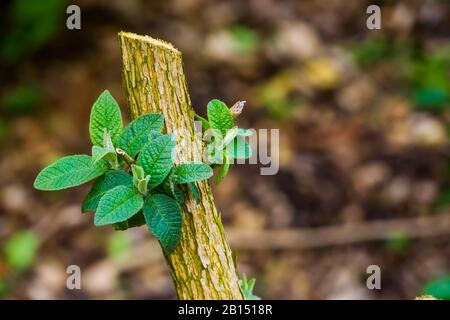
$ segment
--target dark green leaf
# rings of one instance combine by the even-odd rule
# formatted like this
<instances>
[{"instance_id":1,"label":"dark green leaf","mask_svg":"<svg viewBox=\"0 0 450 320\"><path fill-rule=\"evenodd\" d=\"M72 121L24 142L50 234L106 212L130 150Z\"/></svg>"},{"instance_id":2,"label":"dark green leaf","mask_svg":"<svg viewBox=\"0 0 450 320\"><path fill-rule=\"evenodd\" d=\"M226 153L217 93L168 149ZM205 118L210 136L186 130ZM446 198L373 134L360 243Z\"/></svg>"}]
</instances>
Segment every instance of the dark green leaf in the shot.
<instances>
[{"instance_id":1,"label":"dark green leaf","mask_svg":"<svg viewBox=\"0 0 450 320\"><path fill-rule=\"evenodd\" d=\"M156 194L148 197L145 202L143 209L145 219L148 226L157 239L159 240L164 250L169 253L175 249L179 241L181 233L181 226L182 220L180 207L176 201L164 194Z\"/></svg>"},{"instance_id":2,"label":"dark green leaf","mask_svg":"<svg viewBox=\"0 0 450 320\"><path fill-rule=\"evenodd\" d=\"M143 199L136 189L121 185L108 191L100 200L98 204L97 211L95 215L94 222L95 226L101 226L124 221L130 218L138 212L143 207Z\"/></svg>"},{"instance_id":3,"label":"dark green leaf","mask_svg":"<svg viewBox=\"0 0 450 320\"><path fill-rule=\"evenodd\" d=\"M131 157L135 157L141 150L149 141L149 135L152 130L159 132L163 129L164 121L164 117L160 114L147 114L137 118L133 121L125 128L118 141L118 147L126 151Z\"/></svg>"},{"instance_id":4,"label":"dark green leaf","mask_svg":"<svg viewBox=\"0 0 450 320\"><path fill-rule=\"evenodd\" d=\"M146 174L150 175L150 187L153 188L161 183L170 171L173 165L172 156L172 152L175 147L175 142L172 138L172 135L164 135L157 138L148 143L142 150L138 157L137 162L138 165L142 166Z\"/></svg>"},{"instance_id":5,"label":"dark green leaf","mask_svg":"<svg viewBox=\"0 0 450 320\"><path fill-rule=\"evenodd\" d=\"M146 223L145 220L142 210L130 218L125 221L113 224L113 226L115 230L122 231L126 230L130 228L137 227L144 225Z\"/></svg>"},{"instance_id":6,"label":"dark green leaf","mask_svg":"<svg viewBox=\"0 0 450 320\"><path fill-rule=\"evenodd\" d=\"M41 171L34 182L34 186L36 189L49 191L54 190L59 190L80 185L93 179L103 174L108 170L107 164L103 161L94 164L90 156L84 155L73 155L61 158Z\"/></svg>"},{"instance_id":7,"label":"dark green leaf","mask_svg":"<svg viewBox=\"0 0 450 320\"><path fill-rule=\"evenodd\" d=\"M113 170L106 173L106 174L97 179L86 197L83 203L82 208L82 212L92 211L96 211L98 204L100 200L106 192L112 189L117 186L121 185L131 187L133 186L132 177L124 171Z\"/></svg>"},{"instance_id":8,"label":"dark green leaf","mask_svg":"<svg viewBox=\"0 0 450 320\"><path fill-rule=\"evenodd\" d=\"M214 174L210 166L204 163L200 162L195 163L189 163L181 164L175 168L175 182L179 184L193 182L210 178Z\"/></svg>"}]
</instances>

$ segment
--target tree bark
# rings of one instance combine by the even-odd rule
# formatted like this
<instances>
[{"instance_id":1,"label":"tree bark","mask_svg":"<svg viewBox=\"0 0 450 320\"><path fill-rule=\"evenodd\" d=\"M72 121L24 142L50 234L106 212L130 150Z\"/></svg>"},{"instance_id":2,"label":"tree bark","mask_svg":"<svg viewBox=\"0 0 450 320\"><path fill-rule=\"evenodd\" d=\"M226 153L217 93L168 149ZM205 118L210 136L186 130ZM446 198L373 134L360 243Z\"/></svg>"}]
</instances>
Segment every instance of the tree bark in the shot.
<instances>
[{"instance_id":1,"label":"tree bark","mask_svg":"<svg viewBox=\"0 0 450 320\"><path fill-rule=\"evenodd\" d=\"M164 115L167 133L176 133L177 149L176 164L194 161L201 161L203 149L201 139L194 139L194 112L191 105L183 70L181 53L170 44L147 36L140 36L132 33L120 32L119 37L123 60L122 77L128 100L129 108L132 118L148 113L160 113ZM201 201L198 205L190 193L186 192L186 201L182 208L183 218L181 241L173 253L164 254L176 289L178 299L243 299L230 248L225 237L220 215L216 208L210 187L206 180L197 184L201 194Z\"/></svg>"}]
</instances>

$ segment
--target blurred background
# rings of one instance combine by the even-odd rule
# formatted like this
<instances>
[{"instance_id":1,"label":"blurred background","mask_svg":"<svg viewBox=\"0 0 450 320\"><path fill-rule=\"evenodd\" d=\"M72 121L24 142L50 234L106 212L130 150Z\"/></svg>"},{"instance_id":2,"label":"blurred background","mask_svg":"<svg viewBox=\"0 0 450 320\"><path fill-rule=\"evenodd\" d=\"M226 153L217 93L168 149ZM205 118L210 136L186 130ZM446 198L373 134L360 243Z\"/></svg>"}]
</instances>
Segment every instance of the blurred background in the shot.
<instances>
[{"instance_id":1,"label":"blurred background","mask_svg":"<svg viewBox=\"0 0 450 320\"><path fill-rule=\"evenodd\" d=\"M215 198L224 220L227 236L238 257L238 272L257 279L255 293L265 299L409 299L426 292L441 298L450 298L450 158L449 139L450 111L450 3L446 1L320 1L266 0L236 1L176 0L167 1L15 0L0 3L0 115L0 298L5 299L172 299L176 297L159 246L144 226L117 233L109 227L95 228L90 214L81 215L80 205L90 186L49 193L32 190L33 180L40 169L62 155L90 152L87 124L91 105L104 89L110 90L126 114L126 102L120 76L121 60L116 33L126 30L167 40L183 52L185 71L194 108L204 116L207 102L216 97L231 105L238 100L248 100L245 112L237 121L242 128L280 128L280 172L275 176L259 176L259 165L237 165L219 186L213 186ZM366 29L366 7L378 3L382 14L382 30ZM77 264L82 270L82 290L66 289L66 267ZM66 29L66 7L72 3L81 7L81 30ZM373 264L381 267L381 290L366 289L367 267Z\"/></svg>"}]
</instances>

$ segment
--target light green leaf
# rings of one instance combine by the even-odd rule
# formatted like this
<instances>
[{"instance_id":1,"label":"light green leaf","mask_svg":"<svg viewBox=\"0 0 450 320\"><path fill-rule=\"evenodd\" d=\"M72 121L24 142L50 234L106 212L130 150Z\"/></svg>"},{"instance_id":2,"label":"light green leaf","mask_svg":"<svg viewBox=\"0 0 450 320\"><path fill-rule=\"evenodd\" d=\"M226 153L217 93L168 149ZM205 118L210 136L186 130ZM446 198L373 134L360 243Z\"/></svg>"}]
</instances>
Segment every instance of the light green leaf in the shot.
<instances>
[{"instance_id":1,"label":"light green leaf","mask_svg":"<svg viewBox=\"0 0 450 320\"><path fill-rule=\"evenodd\" d=\"M156 114L147 114L139 117L134 120L126 127L118 140L118 147L126 151L131 157L135 157L141 150L149 141L149 136L151 131L155 131L159 132L163 129L164 123L164 119L162 115L154 113Z\"/></svg>"},{"instance_id":2,"label":"light green leaf","mask_svg":"<svg viewBox=\"0 0 450 320\"><path fill-rule=\"evenodd\" d=\"M189 163L181 164L175 168L175 182L179 184L193 182L210 178L214 174L210 166L204 163L200 162L193 162Z\"/></svg>"},{"instance_id":3,"label":"light green leaf","mask_svg":"<svg viewBox=\"0 0 450 320\"><path fill-rule=\"evenodd\" d=\"M94 222L95 226L101 226L124 221L135 215L143 206L143 199L136 189L121 185L108 191L100 200L98 204L97 211L95 215Z\"/></svg>"},{"instance_id":4,"label":"light green leaf","mask_svg":"<svg viewBox=\"0 0 450 320\"><path fill-rule=\"evenodd\" d=\"M131 166L133 177L139 180L145 178L145 173L143 168L142 167L138 165L132 164Z\"/></svg>"},{"instance_id":5,"label":"light green leaf","mask_svg":"<svg viewBox=\"0 0 450 320\"><path fill-rule=\"evenodd\" d=\"M227 130L231 129L234 125L234 120L232 115L228 107L220 100L214 99L208 103L207 108L208 119L211 126L213 128L220 130L221 134L225 137Z\"/></svg>"},{"instance_id":6,"label":"light green leaf","mask_svg":"<svg viewBox=\"0 0 450 320\"><path fill-rule=\"evenodd\" d=\"M234 158L235 159L247 159L251 157L251 149L249 143L243 138L238 136L226 147L227 157L230 159Z\"/></svg>"},{"instance_id":7,"label":"light green leaf","mask_svg":"<svg viewBox=\"0 0 450 320\"><path fill-rule=\"evenodd\" d=\"M245 300L261 300L261 298L260 297L253 294L254 285L257 279L253 278L248 281L247 280L246 274L243 274L243 276L241 280L239 281L244 297Z\"/></svg>"},{"instance_id":8,"label":"light green leaf","mask_svg":"<svg viewBox=\"0 0 450 320\"><path fill-rule=\"evenodd\" d=\"M116 143L122 131L122 118L119 106L107 89L98 98L91 110L89 128L90 136L91 140L94 145L103 146L103 139L104 131L106 128L111 136L113 143Z\"/></svg>"},{"instance_id":9,"label":"light green leaf","mask_svg":"<svg viewBox=\"0 0 450 320\"><path fill-rule=\"evenodd\" d=\"M219 184L225 177L228 173L231 166L231 164L227 162L223 163L220 168L216 179L216 183Z\"/></svg>"},{"instance_id":10,"label":"light green leaf","mask_svg":"<svg viewBox=\"0 0 450 320\"><path fill-rule=\"evenodd\" d=\"M106 148L94 145L93 147L92 145L92 161L94 164L99 162L99 161L103 159L108 160L114 161L114 159L116 155L115 151L113 151L106 149Z\"/></svg>"},{"instance_id":11,"label":"light green leaf","mask_svg":"<svg viewBox=\"0 0 450 320\"><path fill-rule=\"evenodd\" d=\"M148 185L150 178L150 176L148 175L143 179L139 180L136 187L138 190L142 195L146 195L148 190Z\"/></svg>"},{"instance_id":12,"label":"light green leaf","mask_svg":"<svg viewBox=\"0 0 450 320\"><path fill-rule=\"evenodd\" d=\"M107 165L103 160L95 164L92 162L91 157L86 155L73 155L71 156L67 156L60 159L45 168L39 173L34 182L34 188L47 191L55 190L59 190L80 185L93 179L105 173L108 169Z\"/></svg>"},{"instance_id":13,"label":"light green leaf","mask_svg":"<svg viewBox=\"0 0 450 320\"><path fill-rule=\"evenodd\" d=\"M89 192L86 197L83 203L82 208L82 212L92 211L96 211L98 204L100 200L106 192L112 189L117 186L121 185L131 187L133 186L132 177L124 171L114 170L106 172L106 174L97 179Z\"/></svg>"},{"instance_id":14,"label":"light green leaf","mask_svg":"<svg viewBox=\"0 0 450 320\"><path fill-rule=\"evenodd\" d=\"M150 187L152 188L160 184L169 173L173 165L172 156L172 152L176 145L171 135L163 135L149 142L142 150L138 157L137 162L138 165L142 166L146 174L150 175Z\"/></svg>"},{"instance_id":15,"label":"light green leaf","mask_svg":"<svg viewBox=\"0 0 450 320\"><path fill-rule=\"evenodd\" d=\"M156 194L148 197L144 204L143 210L145 219L148 226L157 239L159 240L164 250L169 253L175 249L179 241L181 233L181 226L182 220L180 207L175 200L163 194Z\"/></svg>"}]
</instances>

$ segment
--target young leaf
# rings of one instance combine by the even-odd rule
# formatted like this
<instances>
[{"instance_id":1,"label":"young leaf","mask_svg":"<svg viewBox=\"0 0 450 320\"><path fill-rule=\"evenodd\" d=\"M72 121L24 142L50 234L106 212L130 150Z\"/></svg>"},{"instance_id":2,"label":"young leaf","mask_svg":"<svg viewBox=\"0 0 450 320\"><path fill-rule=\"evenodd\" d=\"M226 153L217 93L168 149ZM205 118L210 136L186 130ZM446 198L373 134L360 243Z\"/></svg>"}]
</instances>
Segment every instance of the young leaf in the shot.
<instances>
[{"instance_id":1,"label":"young leaf","mask_svg":"<svg viewBox=\"0 0 450 320\"><path fill-rule=\"evenodd\" d=\"M192 183L188 183L188 187L193 196L196 201L197 204L199 204L201 200L201 197L200 192L195 182L190 182Z\"/></svg>"},{"instance_id":2,"label":"young leaf","mask_svg":"<svg viewBox=\"0 0 450 320\"><path fill-rule=\"evenodd\" d=\"M239 281L244 297L245 300L261 300L261 298L260 297L253 294L253 290L256 280L257 279L253 278L248 281L247 282L247 278L245 274L243 274L242 279Z\"/></svg>"},{"instance_id":3,"label":"young leaf","mask_svg":"<svg viewBox=\"0 0 450 320\"><path fill-rule=\"evenodd\" d=\"M97 99L92 108L90 116L89 131L91 140L94 145L103 146L103 140L104 130L106 128L115 144L120 135L122 130L122 118L119 106L107 89Z\"/></svg>"},{"instance_id":4,"label":"young leaf","mask_svg":"<svg viewBox=\"0 0 450 320\"><path fill-rule=\"evenodd\" d=\"M142 195L146 195L148 190L148 185L150 178L150 176L148 175L143 179L139 180L136 187L138 190Z\"/></svg>"},{"instance_id":5,"label":"young leaf","mask_svg":"<svg viewBox=\"0 0 450 320\"><path fill-rule=\"evenodd\" d=\"M97 211L95 215L94 222L95 226L101 226L124 221L135 215L143 206L143 199L136 189L121 185L108 191L100 200L98 204Z\"/></svg>"},{"instance_id":6,"label":"young leaf","mask_svg":"<svg viewBox=\"0 0 450 320\"><path fill-rule=\"evenodd\" d=\"M182 220L180 207L176 201L164 194L156 194L148 197L144 204L143 210L145 219L148 226L157 239L159 240L164 250L168 253L175 249L179 241L181 233L181 224Z\"/></svg>"},{"instance_id":7,"label":"young leaf","mask_svg":"<svg viewBox=\"0 0 450 320\"><path fill-rule=\"evenodd\" d=\"M188 163L182 164L176 167L175 168L175 182L179 184L193 182L210 178L212 176L213 172L210 166L206 164L201 162L196 162L198 163L192 162L194 163Z\"/></svg>"},{"instance_id":8,"label":"young leaf","mask_svg":"<svg viewBox=\"0 0 450 320\"><path fill-rule=\"evenodd\" d=\"M133 179L133 184L136 188L140 180L145 179L146 176L144 170L141 166L133 164L132 163L131 167Z\"/></svg>"},{"instance_id":9,"label":"young leaf","mask_svg":"<svg viewBox=\"0 0 450 320\"><path fill-rule=\"evenodd\" d=\"M104 159L109 161L113 161L116 159L116 155L115 151L113 151L106 149L106 148L94 145L93 147L92 145L92 161L93 163L97 163L101 160Z\"/></svg>"},{"instance_id":10,"label":"young leaf","mask_svg":"<svg viewBox=\"0 0 450 320\"><path fill-rule=\"evenodd\" d=\"M227 162L223 163L219 170L216 180L216 183L219 184L225 177L228 173L229 169L230 169L231 165L230 163L226 161Z\"/></svg>"},{"instance_id":11,"label":"young leaf","mask_svg":"<svg viewBox=\"0 0 450 320\"><path fill-rule=\"evenodd\" d=\"M147 114L139 117L134 120L126 127L118 140L118 147L126 151L131 157L135 157L141 150L149 141L149 135L151 131L155 131L160 132L163 128L164 123L164 119L162 115L154 113L155 114Z\"/></svg>"},{"instance_id":12,"label":"young leaf","mask_svg":"<svg viewBox=\"0 0 450 320\"><path fill-rule=\"evenodd\" d=\"M124 171L113 170L106 172L106 174L97 179L89 192L86 197L82 205L82 212L92 211L96 211L98 204L100 200L106 192L112 189L117 186L121 185L131 187L133 186L132 177Z\"/></svg>"},{"instance_id":13,"label":"young leaf","mask_svg":"<svg viewBox=\"0 0 450 320\"><path fill-rule=\"evenodd\" d=\"M211 126L216 129L220 130L221 134L225 137L226 132L234 126L234 122L233 117L230 111L226 105L221 100L214 99L208 103L207 108L208 119Z\"/></svg>"},{"instance_id":14,"label":"young leaf","mask_svg":"<svg viewBox=\"0 0 450 320\"><path fill-rule=\"evenodd\" d=\"M46 191L59 190L80 185L93 179L105 173L108 169L107 164L103 161L93 164L90 156L84 155L74 155L70 156L67 156L60 159L45 168L39 173L34 182L34 188Z\"/></svg>"},{"instance_id":15,"label":"young leaf","mask_svg":"<svg viewBox=\"0 0 450 320\"><path fill-rule=\"evenodd\" d=\"M251 157L251 149L249 143L243 138L238 136L228 145L226 149L228 159L229 158L230 159L234 158L235 159L247 159Z\"/></svg>"},{"instance_id":16,"label":"young leaf","mask_svg":"<svg viewBox=\"0 0 450 320\"><path fill-rule=\"evenodd\" d=\"M137 162L138 165L142 166L146 174L150 175L150 179L149 186L152 188L160 184L168 174L173 166L172 155L172 151L175 146L175 142L172 138L172 135L163 135L149 142L142 150L138 157Z\"/></svg>"}]
</instances>

